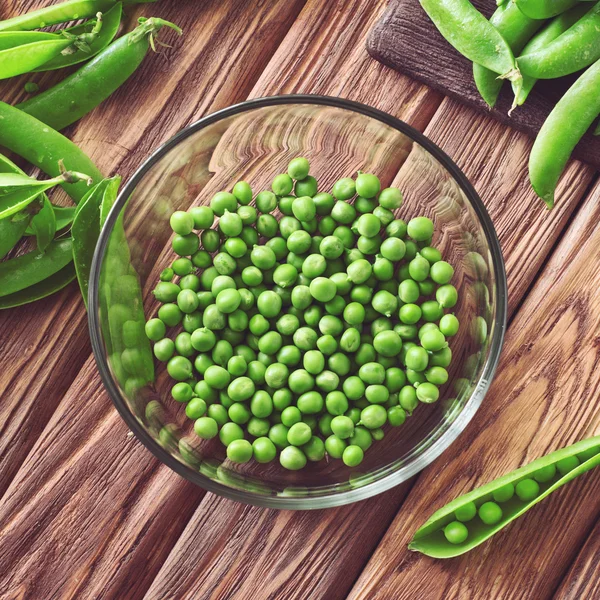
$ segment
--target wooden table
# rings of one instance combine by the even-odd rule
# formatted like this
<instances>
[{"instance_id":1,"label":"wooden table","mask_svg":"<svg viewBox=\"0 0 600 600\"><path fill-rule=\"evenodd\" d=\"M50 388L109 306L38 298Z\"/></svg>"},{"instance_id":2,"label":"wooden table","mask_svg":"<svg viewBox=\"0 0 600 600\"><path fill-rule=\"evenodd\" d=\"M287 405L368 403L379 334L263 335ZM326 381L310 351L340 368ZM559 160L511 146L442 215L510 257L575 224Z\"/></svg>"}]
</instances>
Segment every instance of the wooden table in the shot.
<instances>
[{"instance_id":1,"label":"wooden table","mask_svg":"<svg viewBox=\"0 0 600 600\"><path fill-rule=\"evenodd\" d=\"M378 64L365 53L365 36L385 8L386 0L162 0L130 12L130 24L138 14L155 15L180 23L187 35L146 60L140 71L108 101L67 133L107 172L129 176L153 148L187 124L212 111L247 98L283 93L317 93L348 97L387 111L423 131L455 159L480 193L496 225L506 260L510 297L509 329L498 374L479 412L458 441L416 479L367 501L337 509L303 512L265 510L228 501L197 488L163 466L128 432L102 387L91 355L84 307L75 285L43 302L0 313L0 598L5 599L105 598L126 599L149 598L323 599L600 598L600 573L595 564L600 545L600 476L593 472L568 485L478 550L458 559L440 562L407 552L407 541L428 515L455 496L554 449L600 432L599 389L600 187L591 168L572 162L559 187L557 209L547 213L528 185L526 164L531 140ZM2 18L45 4L48 0L7 0L0 9ZM2 84L2 100L15 101L23 96L22 81ZM45 87L56 73L34 78Z\"/></svg>"}]
</instances>

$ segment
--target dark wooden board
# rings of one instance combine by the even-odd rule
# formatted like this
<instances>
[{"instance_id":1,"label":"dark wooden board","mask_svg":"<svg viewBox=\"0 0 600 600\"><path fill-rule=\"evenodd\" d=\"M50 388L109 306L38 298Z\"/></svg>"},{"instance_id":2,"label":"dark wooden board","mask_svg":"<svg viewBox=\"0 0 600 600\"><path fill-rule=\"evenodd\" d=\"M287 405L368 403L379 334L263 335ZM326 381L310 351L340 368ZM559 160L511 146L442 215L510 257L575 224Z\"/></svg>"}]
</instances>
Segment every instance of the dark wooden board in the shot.
<instances>
[{"instance_id":1,"label":"dark wooden board","mask_svg":"<svg viewBox=\"0 0 600 600\"><path fill-rule=\"evenodd\" d=\"M462 56L442 37L420 5L418 0L391 0L387 10L371 31L367 43L367 49L371 56L383 63L438 90L531 136L535 136L552 108L576 77L572 76L557 80L538 81L524 105L516 109L509 118L508 112L512 102L512 95L509 83L504 85L496 106L491 110L480 96L473 81L472 63ZM600 168L600 136L595 137L589 132L575 148L574 157ZM489 18L496 7L494 0L474 0L473 4Z\"/></svg>"}]
</instances>

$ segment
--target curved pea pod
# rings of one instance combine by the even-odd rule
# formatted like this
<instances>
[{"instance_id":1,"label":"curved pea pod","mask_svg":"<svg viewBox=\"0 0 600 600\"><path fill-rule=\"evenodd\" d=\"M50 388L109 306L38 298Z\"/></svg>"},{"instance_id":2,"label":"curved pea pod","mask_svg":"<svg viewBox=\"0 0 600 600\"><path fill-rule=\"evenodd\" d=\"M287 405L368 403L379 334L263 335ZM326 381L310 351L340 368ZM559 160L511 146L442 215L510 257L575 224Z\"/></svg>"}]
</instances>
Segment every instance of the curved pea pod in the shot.
<instances>
[{"instance_id":1,"label":"curved pea pod","mask_svg":"<svg viewBox=\"0 0 600 600\"><path fill-rule=\"evenodd\" d=\"M522 78L513 53L508 43L496 28L467 0L420 0L420 4L446 40L466 58L496 73L503 79L510 79L519 90Z\"/></svg>"},{"instance_id":2,"label":"curved pea pod","mask_svg":"<svg viewBox=\"0 0 600 600\"><path fill-rule=\"evenodd\" d=\"M52 5L11 18L0 22L0 31L18 31L38 29L52 25L92 17L99 12L104 12L110 9L116 4L118 0L71 0ZM124 4L136 4L152 2L157 0L125 0Z\"/></svg>"},{"instance_id":3,"label":"curved pea pod","mask_svg":"<svg viewBox=\"0 0 600 600\"><path fill-rule=\"evenodd\" d=\"M71 141L44 123L20 110L0 101L0 145L16 153L52 177L60 175L61 171L59 164L62 159L74 171L85 173L95 182L99 182L103 176L88 156ZM69 183L63 182L62 186L76 203L88 192L87 181L81 181L77 183Z\"/></svg>"},{"instance_id":4,"label":"curved pea pod","mask_svg":"<svg viewBox=\"0 0 600 600\"><path fill-rule=\"evenodd\" d=\"M584 2L578 4L569 10L557 16L535 35L531 39L522 49L522 56L541 50L565 32L591 9L590 4ZM519 93L515 94L516 98L516 102L519 106L523 104L537 81L535 77L523 74L523 84ZM521 57L516 59L518 62Z\"/></svg>"},{"instance_id":5,"label":"curved pea pod","mask_svg":"<svg viewBox=\"0 0 600 600\"><path fill-rule=\"evenodd\" d=\"M561 77L578 71L592 64L600 58L600 8L600 2L598 2L582 17L567 30L551 42L534 52L530 52L520 57L517 62L522 73L538 79L549 79Z\"/></svg>"},{"instance_id":6,"label":"curved pea pod","mask_svg":"<svg viewBox=\"0 0 600 600\"><path fill-rule=\"evenodd\" d=\"M500 32L510 47L514 54L519 53L525 44L538 29L543 25L543 21L531 19L522 13L514 2L510 1L500 6L494 13L490 19L490 23ZM503 83L496 73L474 62L473 69L473 76L478 90L488 106L493 107L495 104Z\"/></svg>"},{"instance_id":7,"label":"curved pea pod","mask_svg":"<svg viewBox=\"0 0 600 600\"><path fill-rule=\"evenodd\" d=\"M61 270L73 260L72 247L72 239L64 238L52 242L44 253L37 250L0 263L0 298L19 292L44 280Z\"/></svg>"},{"instance_id":8,"label":"curved pea pod","mask_svg":"<svg viewBox=\"0 0 600 600\"><path fill-rule=\"evenodd\" d=\"M62 129L76 121L92 110L107 98L127 80L139 66L153 43L154 36L164 26L170 27L181 33L178 27L161 19L151 18L144 21L135 29L112 43L74 73L51 88L33 97L18 105L19 109L58 130Z\"/></svg>"},{"instance_id":9,"label":"curved pea pod","mask_svg":"<svg viewBox=\"0 0 600 600\"><path fill-rule=\"evenodd\" d=\"M566 448L556 451L456 499L435 513L430 518L415 534L408 548L435 558L450 558L458 556L480 545L558 488L600 464L600 435L577 443ZM443 530L449 524L456 521L456 511L472 503L478 508L483 504L494 499L494 493L501 489L516 485L523 480L535 480L536 475L539 480L539 492L532 500L523 501L516 495L505 501L499 503L503 515L495 525L486 525L477 515L464 523L468 530L468 537L460 543L452 544L446 538ZM555 475L548 479L548 472Z\"/></svg>"},{"instance_id":10,"label":"curved pea pod","mask_svg":"<svg viewBox=\"0 0 600 600\"><path fill-rule=\"evenodd\" d=\"M75 36L82 42L87 44L87 48L81 49L77 52L62 54L34 69L34 72L39 72L58 69L73 65L88 60L108 46L116 36L120 26L122 15L122 3L118 2L105 14L100 13L95 22L87 22L83 24L67 30L69 34ZM90 31L90 24L92 28Z\"/></svg>"},{"instance_id":11,"label":"curved pea pod","mask_svg":"<svg viewBox=\"0 0 600 600\"><path fill-rule=\"evenodd\" d=\"M73 256L78 280L86 307L87 307L88 291L91 265L101 227L101 207L104 203L106 198L107 203L116 199L121 179L119 176L105 179L98 184L86 195L77 208L71 231L73 242Z\"/></svg>"},{"instance_id":12,"label":"curved pea pod","mask_svg":"<svg viewBox=\"0 0 600 600\"><path fill-rule=\"evenodd\" d=\"M40 251L44 252L55 237L57 224L54 209L48 198L44 195L41 201L41 209L33 217L31 221L31 227L36 237L37 246Z\"/></svg>"},{"instance_id":13,"label":"curved pea pod","mask_svg":"<svg viewBox=\"0 0 600 600\"><path fill-rule=\"evenodd\" d=\"M567 162L576 144L591 126L600 113L600 59L582 74L555 106L539 131L530 154L529 165L530 181L535 191L544 201L549 209L553 207L556 186Z\"/></svg>"},{"instance_id":14,"label":"curved pea pod","mask_svg":"<svg viewBox=\"0 0 600 600\"><path fill-rule=\"evenodd\" d=\"M62 269L51 276L18 292L13 293L0 298L0 309L7 309L27 304L51 295L64 288L76 278L75 269L73 264L69 263Z\"/></svg>"},{"instance_id":15,"label":"curved pea pod","mask_svg":"<svg viewBox=\"0 0 600 600\"><path fill-rule=\"evenodd\" d=\"M52 36L57 39L48 39L30 43L26 43L3 50L0 50L0 79L4 79L27 73L53 59L72 44L72 41L66 38L57 36Z\"/></svg>"}]
</instances>

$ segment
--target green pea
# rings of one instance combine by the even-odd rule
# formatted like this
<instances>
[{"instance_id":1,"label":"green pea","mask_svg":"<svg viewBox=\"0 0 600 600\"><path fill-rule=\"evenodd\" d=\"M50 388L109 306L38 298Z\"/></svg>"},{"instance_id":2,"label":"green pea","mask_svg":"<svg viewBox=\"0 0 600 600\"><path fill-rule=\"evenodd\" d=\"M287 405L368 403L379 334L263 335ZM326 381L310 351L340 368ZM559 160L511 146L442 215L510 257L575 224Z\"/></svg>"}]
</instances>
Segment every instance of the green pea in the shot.
<instances>
[{"instance_id":1,"label":"green pea","mask_svg":"<svg viewBox=\"0 0 600 600\"><path fill-rule=\"evenodd\" d=\"M352 283L357 284L363 284L368 280L372 273L372 265L365 259L360 259L353 262L348 266L347 271L348 277Z\"/></svg>"},{"instance_id":2,"label":"green pea","mask_svg":"<svg viewBox=\"0 0 600 600\"><path fill-rule=\"evenodd\" d=\"M383 406L376 404L368 406L361 411L361 422L367 429L373 430L381 427L387 422L387 411Z\"/></svg>"},{"instance_id":3,"label":"green pea","mask_svg":"<svg viewBox=\"0 0 600 600\"><path fill-rule=\"evenodd\" d=\"M191 419L194 420L198 419L206 414L207 408L206 401L198 397L195 397L190 399L185 408L186 416Z\"/></svg>"},{"instance_id":4,"label":"green pea","mask_svg":"<svg viewBox=\"0 0 600 600\"><path fill-rule=\"evenodd\" d=\"M407 224L401 219L395 219L389 223L386 227L386 233L388 237L393 237L404 238L407 233ZM414 254L410 257L410 258L414 257Z\"/></svg>"},{"instance_id":5,"label":"green pea","mask_svg":"<svg viewBox=\"0 0 600 600\"><path fill-rule=\"evenodd\" d=\"M517 496L521 501L526 502L530 501L537 497L540 491L539 484L533 479L526 478L517 483L515 487L515 492Z\"/></svg>"},{"instance_id":6,"label":"green pea","mask_svg":"<svg viewBox=\"0 0 600 600\"><path fill-rule=\"evenodd\" d=\"M341 200L338 200L334 205L331 212L331 215L334 220L343 225L347 225L352 224L356 217L356 210L353 205Z\"/></svg>"},{"instance_id":7,"label":"green pea","mask_svg":"<svg viewBox=\"0 0 600 600\"><path fill-rule=\"evenodd\" d=\"M433 235L434 227L433 222L428 217L417 217L410 220L407 226L407 232L410 237L417 242L430 240Z\"/></svg>"},{"instance_id":8,"label":"green pea","mask_svg":"<svg viewBox=\"0 0 600 600\"><path fill-rule=\"evenodd\" d=\"M200 438L205 439L211 439L217 436L218 432L218 424L213 418L209 417L200 417L195 421L194 426L194 431Z\"/></svg>"},{"instance_id":9,"label":"green pea","mask_svg":"<svg viewBox=\"0 0 600 600\"><path fill-rule=\"evenodd\" d=\"M418 253L410 262L408 267L410 276L413 280L419 282L423 281L429 276L430 266L429 262Z\"/></svg>"},{"instance_id":10,"label":"green pea","mask_svg":"<svg viewBox=\"0 0 600 600\"><path fill-rule=\"evenodd\" d=\"M312 415L320 413L323 409L324 405L324 401L322 395L318 392L313 390L302 393L297 400L297 406L304 415Z\"/></svg>"},{"instance_id":11,"label":"green pea","mask_svg":"<svg viewBox=\"0 0 600 600\"><path fill-rule=\"evenodd\" d=\"M334 458L342 458L344 451L348 445L346 441L341 439L335 435L331 435L325 439L325 449L328 455Z\"/></svg>"},{"instance_id":12,"label":"green pea","mask_svg":"<svg viewBox=\"0 0 600 600\"><path fill-rule=\"evenodd\" d=\"M406 251L406 247L404 243L400 238L390 237L383 241L380 248L381 255L391 261L396 262L400 261L404 256Z\"/></svg>"},{"instance_id":13,"label":"green pea","mask_svg":"<svg viewBox=\"0 0 600 600\"><path fill-rule=\"evenodd\" d=\"M506 502L511 499L514 495L515 491L515 487L512 483L508 483L495 490L492 494L495 501L501 503Z\"/></svg>"},{"instance_id":14,"label":"green pea","mask_svg":"<svg viewBox=\"0 0 600 600\"><path fill-rule=\"evenodd\" d=\"M383 207L389 210L395 210L401 207L403 201L403 197L401 191L397 188L390 187L382 190L379 196L379 204Z\"/></svg>"},{"instance_id":15,"label":"green pea","mask_svg":"<svg viewBox=\"0 0 600 600\"><path fill-rule=\"evenodd\" d=\"M457 508L454 514L457 520L461 522L467 522L472 520L476 516L477 512L477 508L474 502L468 502L463 505Z\"/></svg>"},{"instance_id":16,"label":"green pea","mask_svg":"<svg viewBox=\"0 0 600 600\"><path fill-rule=\"evenodd\" d=\"M269 463L275 459L277 452L275 444L267 437L262 436L255 439L252 445L253 454L254 458L258 463L263 464Z\"/></svg>"},{"instance_id":17,"label":"green pea","mask_svg":"<svg viewBox=\"0 0 600 600\"><path fill-rule=\"evenodd\" d=\"M577 456L570 456L558 461L556 464L557 469L561 475L565 475L572 470L578 466L579 466L580 462Z\"/></svg>"},{"instance_id":18,"label":"green pea","mask_svg":"<svg viewBox=\"0 0 600 600\"><path fill-rule=\"evenodd\" d=\"M194 223L194 229L200 230L209 229L211 228L214 222L214 212L210 206L191 207L188 212L192 216Z\"/></svg>"},{"instance_id":19,"label":"green pea","mask_svg":"<svg viewBox=\"0 0 600 600\"><path fill-rule=\"evenodd\" d=\"M303 422L297 422L291 426L288 432L287 437L288 442L293 446L302 446L310 441L312 434L311 428L307 424Z\"/></svg>"},{"instance_id":20,"label":"green pea","mask_svg":"<svg viewBox=\"0 0 600 600\"><path fill-rule=\"evenodd\" d=\"M502 510L499 505L494 502L486 502L479 507L478 513L481 520L487 525L494 525L499 522L502 518L503 514Z\"/></svg>"},{"instance_id":21,"label":"green pea","mask_svg":"<svg viewBox=\"0 0 600 600\"><path fill-rule=\"evenodd\" d=\"M270 428L268 435L269 438L273 443L276 447L281 449L289 446L289 442L287 440L287 434L290 429L281 423L277 423Z\"/></svg>"},{"instance_id":22,"label":"green pea","mask_svg":"<svg viewBox=\"0 0 600 600\"><path fill-rule=\"evenodd\" d=\"M184 381L188 379L192 376L192 364L186 357L180 356L174 356L167 362L167 371L172 378L178 381Z\"/></svg>"},{"instance_id":23,"label":"green pea","mask_svg":"<svg viewBox=\"0 0 600 600\"><path fill-rule=\"evenodd\" d=\"M439 391L436 385L432 383L428 382L422 382L418 386L416 390L417 398L422 402L428 404L436 402L439 398Z\"/></svg>"},{"instance_id":24,"label":"green pea","mask_svg":"<svg viewBox=\"0 0 600 600\"><path fill-rule=\"evenodd\" d=\"M377 217L369 213L367 213L360 216L357 221L356 229L359 234L368 238L371 238L379 234L381 227L381 223Z\"/></svg>"},{"instance_id":25,"label":"green pea","mask_svg":"<svg viewBox=\"0 0 600 600\"><path fill-rule=\"evenodd\" d=\"M255 392L255 385L252 379L246 375L235 379L228 385L227 392L228 396L235 402L239 402L247 400L252 397Z\"/></svg>"},{"instance_id":26,"label":"green pea","mask_svg":"<svg viewBox=\"0 0 600 600\"><path fill-rule=\"evenodd\" d=\"M345 465L349 467L355 467L359 465L363 460L364 456L364 452L360 446L356 445L348 445L344 450L342 455L342 459Z\"/></svg>"},{"instance_id":27,"label":"green pea","mask_svg":"<svg viewBox=\"0 0 600 600\"><path fill-rule=\"evenodd\" d=\"M447 541L452 544L461 544L467 540L469 532L466 526L462 523L455 521L448 524L444 529L444 535Z\"/></svg>"},{"instance_id":28,"label":"green pea","mask_svg":"<svg viewBox=\"0 0 600 600\"><path fill-rule=\"evenodd\" d=\"M227 447L227 457L233 462L242 464L250 461L253 453L253 448L249 441L242 439L238 439L231 442Z\"/></svg>"},{"instance_id":29,"label":"green pea","mask_svg":"<svg viewBox=\"0 0 600 600\"><path fill-rule=\"evenodd\" d=\"M362 426L356 426L352 435L348 440L349 444L360 447L365 453L371 446L373 441L372 436L369 430Z\"/></svg>"},{"instance_id":30,"label":"green pea","mask_svg":"<svg viewBox=\"0 0 600 600\"><path fill-rule=\"evenodd\" d=\"M283 449L280 454L280 462L281 466L289 470L301 470L306 464L307 460L306 456L300 448L291 445L284 448Z\"/></svg>"},{"instance_id":31,"label":"green pea","mask_svg":"<svg viewBox=\"0 0 600 600\"><path fill-rule=\"evenodd\" d=\"M241 425L248 423L251 417L251 413L244 403L232 403L228 410L228 415L232 422L236 424ZM267 429L268 432L268 426Z\"/></svg>"},{"instance_id":32,"label":"green pea","mask_svg":"<svg viewBox=\"0 0 600 600\"><path fill-rule=\"evenodd\" d=\"M317 194L318 190L318 186L317 181L313 176L309 175L300 180L297 180L294 188L294 192L297 197L303 197L301 196L311 197Z\"/></svg>"},{"instance_id":33,"label":"green pea","mask_svg":"<svg viewBox=\"0 0 600 600\"><path fill-rule=\"evenodd\" d=\"M344 201L352 198L356 193L356 187L355 182L352 178L348 177L338 180L334 185L332 191L332 195L338 200Z\"/></svg>"},{"instance_id":34,"label":"green pea","mask_svg":"<svg viewBox=\"0 0 600 600\"><path fill-rule=\"evenodd\" d=\"M533 478L539 483L546 483L552 480L556 475L557 470L556 465L550 464L541 468L533 474Z\"/></svg>"}]
</instances>

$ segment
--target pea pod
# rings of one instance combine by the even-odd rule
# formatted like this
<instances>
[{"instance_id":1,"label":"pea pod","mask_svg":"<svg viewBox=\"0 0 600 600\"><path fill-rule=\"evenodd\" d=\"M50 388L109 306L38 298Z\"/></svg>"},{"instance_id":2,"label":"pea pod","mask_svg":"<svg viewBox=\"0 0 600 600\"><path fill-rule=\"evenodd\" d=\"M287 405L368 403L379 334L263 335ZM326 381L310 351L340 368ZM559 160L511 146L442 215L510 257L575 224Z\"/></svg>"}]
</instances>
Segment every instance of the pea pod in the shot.
<instances>
[{"instance_id":1,"label":"pea pod","mask_svg":"<svg viewBox=\"0 0 600 600\"><path fill-rule=\"evenodd\" d=\"M530 181L535 191L546 203L549 209L554 206L554 193L561 174L576 144L591 126L600 113L600 59L582 74L558 102L545 121L536 138L530 154L529 165Z\"/></svg>"},{"instance_id":2,"label":"pea pod","mask_svg":"<svg viewBox=\"0 0 600 600\"><path fill-rule=\"evenodd\" d=\"M590 5L584 2L578 4L569 10L558 16L551 21L528 42L522 50L522 55L536 52L544 48L567 30L590 10ZM523 75L523 85L520 92L516 97L517 105L522 105L527 98L537 79L528 75Z\"/></svg>"},{"instance_id":3,"label":"pea pod","mask_svg":"<svg viewBox=\"0 0 600 600\"><path fill-rule=\"evenodd\" d=\"M33 70L39 72L58 69L73 65L88 60L102 50L107 47L116 36L120 26L122 15L122 3L119 2L105 14L100 13L96 21L92 23L88 22L68 30L69 34L86 43L88 47L81 51L67 54L62 54ZM98 22L102 25L98 31L94 31L98 26ZM93 27L92 31L89 31L91 23Z\"/></svg>"},{"instance_id":4,"label":"pea pod","mask_svg":"<svg viewBox=\"0 0 600 600\"><path fill-rule=\"evenodd\" d=\"M0 51L0 79L4 79L27 73L53 59L72 44L72 41L66 38L61 38L57 36L56 39L52 39L23 44Z\"/></svg>"},{"instance_id":5,"label":"pea pod","mask_svg":"<svg viewBox=\"0 0 600 600\"><path fill-rule=\"evenodd\" d=\"M78 205L71 232L73 240L73 256L78 280L86 307L87 307L88 289L91 265L96 245L101 230L101 206L106 202L112 204L116 198L121 179L117 176L109 179L105 179L95 186Z\"/></svg>"},{"instance_id":6,"label":"pea pod","mask_svg":"<svg viewBox=\"0 0 600 600\"><path fill-rule=\"evenodd\" d=\"M69 167L75 171L88 174L96 184L102 179L102 175L87 155L71 141L42 122L18 109L0 101L0 145L14 152L42 170L51 177L60 175L59 161L63 160ZM76 183L64 183L61 185L76 203L88 192L88 184L84 181Z\"/></svg>"},{"instance_id":7,"label":"pea pod","mask_svg":"<svg viewBox=\"0 0 600 600\"><path fill-rule=\"evenodd\" d=\"M46 91L19 104L18 108L54 128L59 130L73 123L92 110L107 98L127 80L139 66L146 55L157 32L164 26L170 27L181 33L180 29L175 25L159 18L151 18L144 21L135 29L106 48L83 66L78 71Z\"/></svg>"},{"instance_id":8,"label":"pea pod","mask_svg":"<svg viewBox=\"0 0 600 600\"><path fill-rule=\"evenodd\" d=\"M514 0L522 13L533 19L545 19L553 17L562 13L568 10L577 4L580 0Z\"/></svg>"},{"instance_id":9,"label":"pea pod","mask_svg":"<svg viewBox=\"0 0 600 600\"><path fill-rule=\"evenodd\" d=\"M514 2L510 0L509 2L498 7L490 19L490 23L500 32L510 47L514 54L519 53L525 44L538 29L543 25L543 21L531 19L522 13ZM473 75L478 90L485 101L490 107L494 106L504 81L494 72L474 62L473 69Z\"/></svg>"},{"instance_id":10,"label":"pea pod","mask_svg":"<svg viewBox=\"0 0 600 600\"><path fill-rule=\"evenodd\" d=\"M63 238L52 242L44 253L37 250L0 263L0 298L19 292L33 285L37 284L61 270L72 261L72 238Z\"/></svg>"},{"instance_id":11,"label":"pea pod","mask_svg":"<svg viewBox=\"0 0 600 600\"><path fill-rule=\"evenodd\" d=\"M36 199L42 193L49 189L65 182L74 183L78 181L85 180L90 184L92 180L87 175L80 173L62 170L61 174L54 178L47 180L37 180L20 173L0 173L0 220L8 217L22 210Z\"/></svg>"},{"instance_id":12,"label":"pea pod","mask_svg":"<svg viewBox=\"0 0 600 600\"><path fill-rule=\"evenodd\" d=\"M511 48L505 39L491 23L467 0L420 0L421 5L445 39L464 56L470 60L496 73L503 79L510 79L519 90L522 78Z\"/></svg>"},{"instance_id":13,"label":"pea pod","mask_svg":"<svg viewBox=\"0 0 600 600\"><path fill-rule=\"evenodd\" d=\"M566 31L550 43L534 52L530 52L519 58L518 64L523 74L540 79L558 78L578 71L592 64L600 58L600 9L600 2L598 2L582 17Z\"/></svg>"},{"instance_id":14,"label":"pea pod","mask_svg":"<svg viewBox=\"0 0 600 600\"><path fill-rule=\"evenodd\" d=\"M56 231L58 232L72 224L75 215L76 207L65 207L59 206L52 204L53 210L56 220ZM25 235L36 235L29 225L25 231Z\"/></svg>"},{"instance_id":15,"label":"pea pod","mask_svg":"<svg viewBox=\"0 0 600 600\"><path fill-rule=\"evenodd\" d=\"M0 22L0 31L17 31L39 29L55 24L93 17L99 12L105 12L116 4L118 0L69 0L69 1L49 6L14 17ZM152 2L156 0L125 0L124 4L136 4Z\"/></svg>"},{"instance_id":16,"label":"pea pod","mask_svg":"<svg viewBox=\"0 0 600 600\"><path fill-rule=\"evenodd\" d=\"M33 217L31 221L31 227L36 237L37 247L40 251L44 252L54 238L56 231L56 218L53 207L48 198L44 195L41 201L41 209Z\"/></svg>"},{"instance_id":17,"label":"pea pod","mask_svg":"<svg viewBox=\"0 0 600 600\"><path fill-rule=\"evenodd\" d=\"M0 309L7 309L23 305L43 298L53 294L62 289L74 280L76 276L73 264L69 263L62 269L51 276L18 292L0 297Z\"/></svg>"},{"instance_id":18,"label":"pea pod","mask_svg":"<svg viewBox=\"0 0 600 600\"><path fill-rule=\"evenodd\" d=\"M600 435L552 453L458 498L433 514L430 518L415 534L408 548L435 558L449 558L459 556L481 544L561 486L600 464Z\"/></svg>"}]
</instances>

